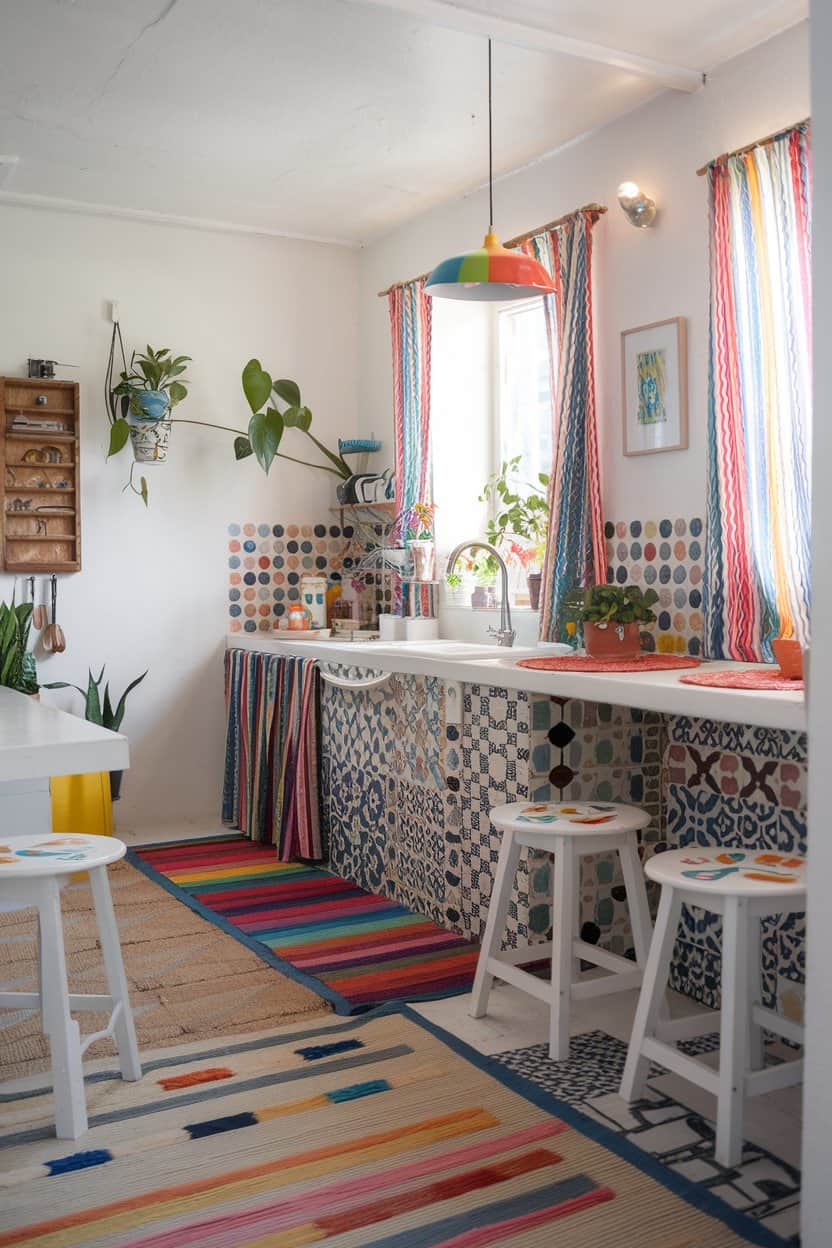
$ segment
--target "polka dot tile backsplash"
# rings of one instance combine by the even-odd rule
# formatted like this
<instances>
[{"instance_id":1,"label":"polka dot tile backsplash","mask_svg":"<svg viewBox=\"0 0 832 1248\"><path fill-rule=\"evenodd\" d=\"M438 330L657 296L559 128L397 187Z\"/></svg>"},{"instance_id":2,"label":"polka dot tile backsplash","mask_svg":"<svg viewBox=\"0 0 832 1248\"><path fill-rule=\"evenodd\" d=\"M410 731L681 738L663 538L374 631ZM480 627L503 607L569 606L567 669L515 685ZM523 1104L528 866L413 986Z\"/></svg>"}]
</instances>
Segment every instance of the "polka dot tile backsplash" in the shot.
<instances>
[{"instance_id":1,"label":"polka dot tile backsplash","mask_svg":"<svg viewBox=\"0 0 832 1248\"><path fill-rule=\"evenodd\" d=\"M290 604L300 599L300 579L305 574L325 575L330 583L349 582L351 572L363 554L355 538L352 527L332 524L299 524L233 523L228 526L227 558L229 631L234 632L267 632L285 626L284 618Z\"/></svg>"},{"instance_id":2,"label":"polka dot tile backsplash","mask_svg":"<svg viewBox=\"0 0 832 1248\"><path fill-rule=\"evenodd\" d=\"M634 584L644 589L653 588L660 597L654 608L658 619L649 634L645 634L646 648L666 653L701 655L704 625L702 593L704 560L704 521L698 518L639 521L608 521L605 526L608 583Z\"/></svg>"}]
</instances>

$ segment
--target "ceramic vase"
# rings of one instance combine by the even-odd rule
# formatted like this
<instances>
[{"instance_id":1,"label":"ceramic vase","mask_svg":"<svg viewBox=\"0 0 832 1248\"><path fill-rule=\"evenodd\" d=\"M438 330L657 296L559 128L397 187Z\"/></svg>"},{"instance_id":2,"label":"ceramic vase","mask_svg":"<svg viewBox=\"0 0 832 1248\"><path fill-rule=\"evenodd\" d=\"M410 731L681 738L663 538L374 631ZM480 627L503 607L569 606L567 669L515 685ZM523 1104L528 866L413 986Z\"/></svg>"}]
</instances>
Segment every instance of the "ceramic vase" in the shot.
<instances>
[{"instance_id":1,"label":"ceramic vase","mask_svg":"<svg viewBox=\"0 0 832 1248\"><path fill-rule=\"evenodd\" d=\"M436 563L436 550L434 540L415 539L408 542L408 546L413 560L414 570L414 580L421 581L435 581Z\"/></svg>"},{"instance_id":2,"label":"ceramic vase","mask_svg":"<svg viewBox=\"0 0 832 1248\"><path fill-rule=\"evenodd\" d=\"M527 580L530 603L530 608L535 611L539 610L542 575L542 573L538 572L528 573Z\"/></svg>"},{"instance_id":3,"label":"ceramic vase","mask_svg":"<svg viewBox=\"0 0 832 1248\"><path fill-rule=\"evenodd\" d=\"M159 420L130 426L130 435L135 461L142 463L162 463L166 461L172 425L170 421Z\"/></svg>"},{"instance_id":4,"label":"ceramic vase","mask_svg":"<svg viewBox=\"0 0 832 1248\"><path fill-rule=\"evenodd\" d=\"M641 650L639 626L636 622L622 624L611 621L602 625L586 621L582 624L586 652L592 658L604 660L624 660L636 658Z\"/></svg>"}]
</instances>

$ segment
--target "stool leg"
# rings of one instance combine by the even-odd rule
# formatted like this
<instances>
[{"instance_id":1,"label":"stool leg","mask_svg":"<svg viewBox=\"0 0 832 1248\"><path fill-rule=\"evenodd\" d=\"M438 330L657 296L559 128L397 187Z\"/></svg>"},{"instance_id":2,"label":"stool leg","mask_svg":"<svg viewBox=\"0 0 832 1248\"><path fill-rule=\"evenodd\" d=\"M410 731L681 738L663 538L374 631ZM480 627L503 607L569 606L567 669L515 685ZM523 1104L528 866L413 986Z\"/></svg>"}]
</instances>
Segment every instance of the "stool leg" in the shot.
<instances>
[{"instance_id":1,"label":"stool leg","mask_svg":"<svg viewBox=\"0 0 832 1248\"><path fill-rule=\"evenodd\" d=\"M639 856L636 833L627 833L626 842L619 848L619 854L627 899L637 966L644 968L647 962L653 930L650 916L644 877Z\"/></svg>"},{"instance_id":2,"label":"stool leg","mask_svg":"<svg viewBox=\"0 0 832 1248\"><path fill-rule=\"evenodd\" d=\"M121 1007L114 1029L114 1037L117 1047L122 1078L129 1081L141 1080L142 1075L134 1024L129 998L128 987L123 965L118 929L113 908L106 867L98 867L89 871L90 883L94 901L109 993L115 1006L119 1003Z\"/></svg>"},{"instance_id":3,"label":"stool leg","mask_svg":"<svg viewBox=\"0 0 832 1248\"><path fill-rule=\"evenodd\" d=\"M681 901L675 889L664 886L661 895L656 925L650 946L621 1085L621 1096L629 1103L641 1097L649 1070L649 1060L641 1055L644 1039L654 1035L662 1004L681 911Z\"/></svg>"},{"instance_id":4,"label":"stool leg","mask_svg":"<svg viewBox=\"0 0 832 1248\"><path fill-rule=\"evenodd\" d=\"M488 960L499 956L507 911L520 857L520 847L511 831L506 830L503 835L497 869L492 889L485 929L477 966L469 1009L470 1015L475 1018L483 1017L487 1012L488 1001L494 978L488 969Z\"/></svg>"},{"instance_id":5,"label":"stool leg","mask_svg":"<svg viewBox=\"0 0 832 1248\"><path fill-rule=\"evenodd\" d=\"M88 1125L84 1089L79 1025L70 1015L59 887L52 877L44 882L38 905L41 946L41 1007L44 1030L49 1039L55 1106L56 1136L60 1139L76 1139L86 1131Z\"/></svg>"},{"instance_id":6,"label":"stool leg","mask_svg":"<svg viewBox=\"0 0 832 1248\"><path fill-rule=\"evenodd\" d=\"M720 1053L719 1083L715 1156L719 1163L726 1166L735 1166L741 1161L744 1091L747 1057L749 1010L748 953L749 925L746 899L730 896L725 899L723 923Z\"/></svg>"},{"instance_id":7,"label":"stool leg","mask_svg":"<svg viewBox=\"0 0 832 1248\"><path fill-rule=\"evenodd\" d=\"M561 836L556 840L554 854L553 925L553 943L551 967L551 987L549 1053L551 1061L565 1061L569 1056L571 989L575 965L574 940L577 907L579 902L578 893L577 867L580 861L575 854L571 838Z\"/></svg>"},{"instance_id":8,"label":"stool leg","mask_svg":"<svg viewBox=\"0 0 832 1248\"><path fill-rule=\"evenodd\" d=\"M644 875L638 851L638 840L635 831L627 834L625 843L619 850L619 854L627 899L637 966L644 970L647 963L653 931ZM666 991L663 986L657 1017L660 1023L670 1020L670 1011Z\"/></svg>"},{"instance_id":9,"label":"stool leg","mask_svg":"<svg viewBox=\"0 0 832 1248\"><path fill-rule=\"evenodd\" d=\"M765 1065L763 1028L753 1022L751 1012L752 1006L762 1004L762 951L761 947L762 937L761 922L758 917L754 916L748 919L749 1012L748 1019L748 1062L750 1070L761 1070Z\"/></svg>"}]
</instances>

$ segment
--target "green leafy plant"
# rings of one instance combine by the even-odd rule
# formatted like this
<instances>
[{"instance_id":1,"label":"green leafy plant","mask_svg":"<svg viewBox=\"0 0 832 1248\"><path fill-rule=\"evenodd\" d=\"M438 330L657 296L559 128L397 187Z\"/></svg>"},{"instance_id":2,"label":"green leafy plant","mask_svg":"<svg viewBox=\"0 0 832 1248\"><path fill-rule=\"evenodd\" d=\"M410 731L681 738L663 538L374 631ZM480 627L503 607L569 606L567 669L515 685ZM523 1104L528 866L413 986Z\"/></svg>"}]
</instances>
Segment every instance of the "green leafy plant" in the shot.
<instances>
[{"instance_id":1,"label":"green leafy plant","mask_svg":"<svg viewBox=\"0 0 832 1248\"><path fill-rule=\"evenodd\" d=\"M85 720L118 733L125 713L127 697L136 686L142 682L147 675L147 671L135 679L128 685L114 708L111 701L109 681L105 684L102 698L101 687L106 664L102 668L97 679L89 669L88 684L86 690L69 682L53 682L43 686L48 689L75 688L85 700Z\"/></svg>"},{"instance_id":2,"label":"green leafy plant","mask_svg":"<svg viewBox=\"0 0 832 1248\"><path fill-rule=\"evenodd\" d=\"M518 477L522 456L518 455L502 463L499 473L491 474L478 501L489 503L493 513L486 530L489 542L498 548L516 538L526 542L533 548L538 562L542 562L549 521L548 494L549 474L539 473L537 483L520 481Z\"/></svg>"},{"instance_id":3,"label":"green leafy plant","mask_svg":"<svg viewBox=\"0 0 832 1248\"><path fill-rule=\"evenodd\" d=\"M658 594L651 587L643 592L639 586L597 585L583 589L574 589L564 596L562 607L565 618L597 624L616 623L624 624L631 623L647 624L655 621L656 616L651 606L658 601Z\"/></svg>"},{"instance_id":4,"label":"green leafy plant","mask_svg":"<svg viewBox=\"0 0 832 1248\"><path fill-rule=\"evenodd\" d=\"M154 349L148 344L144 354L133 352L128 369L120 327L116 322L113 329L105 381L105 394L110 424L110 436L107 458L117 454L125 447L129 439L130 429L127 417L130 413L137 415L143 414L140 398L141 394L153 391L166 393L168 400L168 413L187 396L188 380L185 375L186 367L192 358L184 355L174 357L169 348ZM146 478L142 475L138 487L134 481L135 464L132 464L125 489L130 489L148 503L148 487ZM117 347L121 355L122 367L116 383L116 355Z\"/></svg>"},{"instance_id":5,"label":"green leafy plant","mask_svg":"<svg viewBox=\"0 0 832 1248\"><path fill-rule=\"evenodd\" d=\"M250 359L243 370L242 377L243 390L252 413L247 434L239 433L234 442L235 457L239 460L253 454L264 471L268 473L275 458L282 458L330 473L342 479L347 479L353 472L341 455L330 450L311 433L312 411L303 404L299 385L291 379L273 380L270 374L263 369L258 359ZM296 459L279 450L285 430L296 429L305 435L329 462L325 464Z\"/></svg>"},{"instance_id":6,"label":"green leafy plant","mask_svg":"<svg viewBox=\"0 0 832 1248\"><path fill-rule=\"evenodd\" d=\"M13 599L11 604L0 603L0 685L27 694L38 693L38 685L35 658L28 649L28 643L33 607L31 603L15 604Z\"/></svg>"}]
</instances>

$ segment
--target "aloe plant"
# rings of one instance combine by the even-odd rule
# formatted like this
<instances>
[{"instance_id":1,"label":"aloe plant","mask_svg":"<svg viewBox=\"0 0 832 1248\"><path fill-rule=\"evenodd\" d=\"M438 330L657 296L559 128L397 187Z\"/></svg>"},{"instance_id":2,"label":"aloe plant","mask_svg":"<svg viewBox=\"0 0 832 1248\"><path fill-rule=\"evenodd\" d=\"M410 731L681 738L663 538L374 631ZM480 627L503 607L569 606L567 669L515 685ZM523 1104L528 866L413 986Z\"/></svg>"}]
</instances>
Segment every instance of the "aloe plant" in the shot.
<instances>
[{"instance_id":1,"label":"aloe plant","mask_svg":"<svg viewBox=\"0 0 832 1248\"><path fill-rule=\"evenodd\" d=\"M0 685L28 694L38 693L38 685L35 658L28 649L28 644L33 608L31 603L15 604L13 599L11 604L0 603Z\"/></svg>"},{"instance_id":2,"label":"aloe plant","mask_svg":"<svg viewBox=\"0 0 832 1248\"><path fill-rule=\"evenodd\" d=\"M106 665L102 665L101 671L97 679L90 668L88 678L88 685L86 690L70 682L51 682L43 687L50 689L75 688L85 700L85 719L102 727L118 732L122 723L126 708L126 701L129 694L148 675L147 671L132 681L126 688L114 709L112 705L109 682L105 685L102 698L100 688Z\"/></svg>"}]
</instances>

